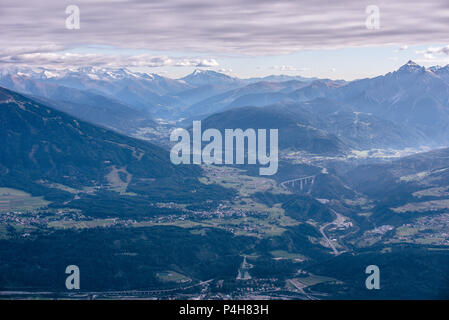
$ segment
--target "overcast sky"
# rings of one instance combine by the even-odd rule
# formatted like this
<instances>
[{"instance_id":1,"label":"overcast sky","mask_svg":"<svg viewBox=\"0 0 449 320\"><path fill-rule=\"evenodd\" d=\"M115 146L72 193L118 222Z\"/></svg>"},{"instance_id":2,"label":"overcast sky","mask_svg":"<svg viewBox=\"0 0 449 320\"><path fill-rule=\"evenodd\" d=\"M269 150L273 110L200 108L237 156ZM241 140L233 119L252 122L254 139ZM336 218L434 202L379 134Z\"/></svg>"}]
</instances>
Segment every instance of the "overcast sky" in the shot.
<instances>
[{"instance_id":1,"label":"overcast sky","mask_svg":"<svg viewBox=\"0 0 449 320\"><path fill-rule=\"evenodd\" d=\"M1 46L0 51L0 64L8 65L43 66L60 67L93 65L133 67L174 77L182 76L196 68L208 68L244 77L272 74L286 74L350 79L382 74L412 59L424 65L449 64L449 0L430 0L413 3L409 1L341 0L286 1L280 0L228 0L224 1L158 0L145 1L131 0L84 0L78 1L52 0L27 1L15 0L1 0L0 9ZM75 4L80 10L80 29L66 29L66 7ZM368 6L379 8L379 29L373 24L367 24L375 19L375 11L366 11Z\"/></svg>"}]
</instances>

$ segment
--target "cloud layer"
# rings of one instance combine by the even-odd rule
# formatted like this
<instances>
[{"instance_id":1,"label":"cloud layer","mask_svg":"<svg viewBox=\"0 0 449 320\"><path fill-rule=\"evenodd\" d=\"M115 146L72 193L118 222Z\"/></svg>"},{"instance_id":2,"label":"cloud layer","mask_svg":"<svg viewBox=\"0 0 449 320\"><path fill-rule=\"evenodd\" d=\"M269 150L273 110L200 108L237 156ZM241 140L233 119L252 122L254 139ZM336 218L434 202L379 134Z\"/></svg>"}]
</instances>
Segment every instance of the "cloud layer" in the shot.
<instances>
[{"instance_id":1,"label":"cloud layer","mask_svg":"<svg viewBox=\"0 0 449 320\"><path fill-rule=\"evenodd\" d=\"M131 0L90 0L62 1L46 0L34 1L2 0L0 14L1 42L0 61L21 61L36 59L51 61L75 61L92 59L99 62L106 57L61 53L62 50L84 47L90 45L104 45L116 47L174 52L206 53L212 56L219 54L260 55L283 54L305 49L314 49L391 44L401 45L433 42L438 43L449 42L449 3L445 0L431 0L412 3L405 0L390 1L362 0L315 0L311 1L263 0L229 0L220 2L207 0L153 0L149 1ZM149 65L181 65L214 66L219 64L213 59L153 57L144 57ZM74 3L80 7L80 30L69 30L65 27L66 7ZM380 10L380 30L371 30L366 27L367 14L365 10L368 5L377 5ZM136 64L142 63L142 56L126 57Z\"/></svg>"},{"instance_id":2,"label":"cloud layer","mask_svg":"<svg viewBox=\"0 0 449 320\"><path fill-rule=\"evenodd\" d=\"M188 58L173 58L166 56L155 56L146 54L138 55L122 55L100 54L87 54L64 52L40 52L38 47L32 52L21 53L10 55L0 50L0 64L7 65L19 65L48 67L53 66L67 67L68 66L87 66L110 67L114 68L123 67L164 67L168 66L177 67L195 67L199 68L206 67L214 67L219 66L218 62L214 59Z\"/></svg>"}]
</instances>

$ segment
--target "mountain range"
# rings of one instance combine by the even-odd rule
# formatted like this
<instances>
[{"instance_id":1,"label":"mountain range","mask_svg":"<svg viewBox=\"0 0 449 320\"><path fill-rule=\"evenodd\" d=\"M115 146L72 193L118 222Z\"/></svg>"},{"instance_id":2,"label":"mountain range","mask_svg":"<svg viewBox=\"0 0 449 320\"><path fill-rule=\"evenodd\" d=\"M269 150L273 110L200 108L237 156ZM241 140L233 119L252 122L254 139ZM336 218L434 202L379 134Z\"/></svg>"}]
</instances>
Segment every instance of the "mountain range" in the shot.
<instances>
[{"instance_id":1,"label":"mountain range","mask_svg":"<svg viewBox=\"0 0 449 320\"><path fill-rule=\"evenodd\" d=\"M446 145L449 141L449 66L425 68L410 61L399 69L382 76L348 82L335 80L282 76L271 76L263 78L241 79L210 70L198 70L180 79L172 79L154 74L131 71L127 69L87 68L60 70L17 68L3 68L0 77L0 85L28 96L83 120L130 135L135 135L142 130L154 131L162 121L172 122L182 120L178 125L189 127L192 120L201 120L213 115L216 122L220 122L218 117L247 117L248 108L263 107L266 113L271 108L277 115L284 113L285 118L295 114L294 119L328 135L334 135L345 145L344 149L397 148ZM254 125L258 128L263 128L270 124L261 119ZM238 108L230 116L225 113Z\"/></svg>"},{"instance_id":2,"label":"mountain range","mask_svg":"<svg viewBox=\"0 0 449 320\"><path fill-rule=\"evenodd\" d=\"M240 79L211 71L197 71L179 80L122 69L84 68L58 71L17 68L1 72L0 105L0 163L0 261L0 290L22 295L25 287L41 292L60 292L64 290L63 269L75 262L83 271L87 291L97 292L144 289L158 297L181 298L212 297L241 297L243 291L272 298L423 297L439 296L434 287L441 281L446 281L445 266L448 260L449 148L436 148L449 142L449 67L424 68L411 61L395 71L375 78L350 82L277 76L259 79ZM137 132L157 132L160 145L169 140L169 130L181 125L190 128L193 120L202 120L202 129L279 129L279 172L271 177L261 177L249 166L172 165L167 149L135 137ZM364 290L365 267L373 262L380 265L385 279L379 292ZM383 156L384 149L399 149L426 146L434 150L398 158L395 150L393 159ZM252 278L245 280L237 276L249 272ZM371 157L378 149L381 157Z\"/></svg>"},{"instance_id":3,"label":"mountain range","mask_svg":"<svg viewBox=\"0 0 449 320\"><path fill-rule=\"evenodd\" d=\"M7 88L26 94L57 100L61 100L59 96L51 96L51 91L55 91L54 86L61 86L102 95L140 111L145 111L156 117L175 119L180 117L183 110L212 96L259 82L273 82L298 81L307 82L313 80L308 78L289 76L271 76L263 78L240 79L210 70L196 70L192 73L180 79L172 79L155 74L137 72L122 68L117 69L107 68L86 67L73 69L57 70L42 68L35 69L24 67L9 67L0 70L0 85ZM83 101L73 100L74 103L83 103Z\"/></svg>"}]
</instances>

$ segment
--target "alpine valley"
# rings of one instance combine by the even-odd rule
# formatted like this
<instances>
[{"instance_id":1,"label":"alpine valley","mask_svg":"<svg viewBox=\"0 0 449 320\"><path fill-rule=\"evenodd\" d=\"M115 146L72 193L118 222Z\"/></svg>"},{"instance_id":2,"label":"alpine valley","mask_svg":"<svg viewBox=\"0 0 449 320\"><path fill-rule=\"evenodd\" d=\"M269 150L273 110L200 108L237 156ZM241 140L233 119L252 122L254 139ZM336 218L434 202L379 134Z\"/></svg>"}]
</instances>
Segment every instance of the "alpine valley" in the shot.
<instances>
[{"instance_id":1,"label":"alpine valley","mask_svg":"<svg viewBox=\"0 0 449 320\"><path fill-rule=\"evenodd\" d=\"M426 68L410 61L397 70L378 77L351 81L283 76L242 79L201 68L178 80L130 69L114 69L90 67L54 70L43 68L3 67L0 74L0 298L64 298L253 299L449 299L449 120L449 66ZM276 175L262 177L255 165L174 165L170 160L170 132L179 126L191 131L193 120L201 120L203 129L214 128L224 134L225 129L279 129L279 163ZM81 271L81 290L69 291L65 289L65 267L76 264ZM381 290L367 290L365 267L376 264L381 270Z\"/></svg>"}]
</instances>

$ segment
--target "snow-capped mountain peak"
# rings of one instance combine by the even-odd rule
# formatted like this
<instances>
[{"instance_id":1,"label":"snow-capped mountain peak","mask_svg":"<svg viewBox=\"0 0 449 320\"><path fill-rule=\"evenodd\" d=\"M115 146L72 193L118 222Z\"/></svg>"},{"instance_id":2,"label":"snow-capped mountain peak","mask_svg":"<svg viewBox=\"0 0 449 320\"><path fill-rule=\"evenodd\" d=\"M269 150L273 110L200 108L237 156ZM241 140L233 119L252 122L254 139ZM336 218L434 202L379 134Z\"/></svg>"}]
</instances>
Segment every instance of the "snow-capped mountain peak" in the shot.
<instances>
[{"instance_id":1,"label":"snow-capped mountain peak","mask_svg":"<svg viewBox=\"0 0 449 320\"><path fill-rule=\"evenodd\" d=\"M398 72L403 73L408 73L421 72L425 70L425 67L423 67L414 62L414 61L411 60L406 63L406 64L399 68Z\"/></svg>"},{"instance_id":2,"label":"snow-capped mountain peak","mask_svg":"<svg viewBox=\"0 0 449 320\"><path fill-rule=\"evenodd\" d=\"M225 74L221 73L211 70L207 70L195 69L192 73L178 80L181 80L187 83L198 86L215 84L216 85L237 83L241 80L232 77Z\"/></svg>"}]
</instances>

